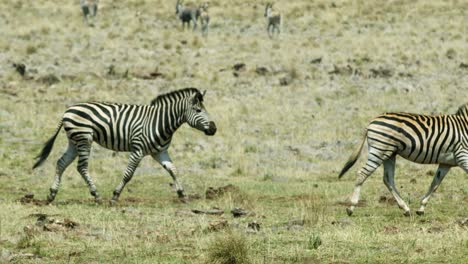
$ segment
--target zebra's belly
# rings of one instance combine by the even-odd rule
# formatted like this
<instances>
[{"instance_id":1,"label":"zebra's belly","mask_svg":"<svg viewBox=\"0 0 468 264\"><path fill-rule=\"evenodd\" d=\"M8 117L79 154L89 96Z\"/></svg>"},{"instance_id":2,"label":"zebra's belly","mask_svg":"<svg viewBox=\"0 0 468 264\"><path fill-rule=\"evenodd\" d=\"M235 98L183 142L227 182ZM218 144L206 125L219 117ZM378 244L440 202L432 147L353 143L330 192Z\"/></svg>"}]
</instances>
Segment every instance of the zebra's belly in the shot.
<instances>
[{"instance_id":1,"label":"zebra's belly","mask_svg":"<svg viewBox=\"0 0 468 264\"><path fill-rule=\"evenodd\" d=\"M440 153L436 156L425 155L425 153L421 153L419 156L411 155L407 152L402 152L397 154L401 155L400 156L410 161L422 164L443 164L456 166L455 156L453 152L444 152Z\"/></svg>"}]
</instances>

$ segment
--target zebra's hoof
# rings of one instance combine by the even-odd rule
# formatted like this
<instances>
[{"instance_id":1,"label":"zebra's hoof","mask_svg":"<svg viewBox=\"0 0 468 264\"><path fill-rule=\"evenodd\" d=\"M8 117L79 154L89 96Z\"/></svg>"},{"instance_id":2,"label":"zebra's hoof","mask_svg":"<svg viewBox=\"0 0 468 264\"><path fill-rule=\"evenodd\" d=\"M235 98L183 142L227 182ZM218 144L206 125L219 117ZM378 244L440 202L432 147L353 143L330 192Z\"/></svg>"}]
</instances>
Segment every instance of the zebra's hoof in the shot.
<instances>
[{"instance_id":1,"label":"zebra's hoof","mask_svg":"<svg viewBox=\"0 0 468 264\"><path fill-rule=\"evenodd\" d=\"M95 203L100 204L102 204L102 198L100 197L95 197Z\"/></svg>"},{"instance_id":2,"label":"zebra's hoof","mask_svg":"<svg viewBox=\"0 0 468 264\"><path fill-rule=\"evenodd\" d=\"M411 215L410 211L405 211L404 214L405 217L409 217Z\"/></svg>"},{"instance_id":3,"label":"zebra's hoof","mask_svg":"<svg viewBox=\"0 0 468 264\"><path fill-rule=\"evenodd\" d=\"M47 197L46 203L49 204L53 202L55 198L55 197L50 196L49 194Z\"/></svg>"},{"instance_id":4,"label":"zebra's hoof","mask_svg":"<svg viewBox=\"0 0 468 264\"><path fill-rule=\"evenodd\" d=\"M117 204L117 200L111 199L109 202L109 206L113 206Z\"/></svg>"},{"instance_id":5,"label":"zebra's hoof","mask_svg":"<svg viewBox=\"0 0 468 264\"><path fill-rule=\"evenodd\" d=\"M353 210L349 209L351 208L346 208L347 215L350 216L353 214Z\"/></svg>"},{"instance_id":6,"label":"zebra's hoof","mask_svg":"<svg viewBox=\"0 0 468 264\"><path fill-rule=\"evenodd\" d=\"M180 199L182 199L186 197L183 190L177 190L177 194Z\"/></svg>"},{"instance_id":7,"label":"zebra's hoof","mask_svg":"<svg viewBox=\"0 0 468 264\"><path fill-rule=\"evenodd\" d=\"M416 214L420 216L424 215L426 213L423 211L418 211L420 210L416 211Z\"/></svg>"}]
</instances>

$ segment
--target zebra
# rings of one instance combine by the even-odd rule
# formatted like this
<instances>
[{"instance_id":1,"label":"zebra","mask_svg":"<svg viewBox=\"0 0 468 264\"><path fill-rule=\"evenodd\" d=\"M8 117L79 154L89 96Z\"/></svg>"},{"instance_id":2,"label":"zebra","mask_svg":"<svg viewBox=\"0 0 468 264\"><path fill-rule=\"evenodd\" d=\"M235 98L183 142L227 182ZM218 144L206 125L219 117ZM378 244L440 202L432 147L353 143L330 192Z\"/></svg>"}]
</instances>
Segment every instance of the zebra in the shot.
<instances>
[{"instance_id":1,"label":"zebra","mask_svg":"<svg viewBox=\"0 0 468 264\"><path fill-rule=\"evenodd\" d=\"M281 30L280 29L282 22L282 14L273 9L273 4L269 3L267 3L265 9L264 15L267 19L267 31L270 38L272 38L275 31L277 35L279 35Z\"/></svg>"},{"instance_id":2,"label":"zebra","mask_svg":"<svg viewBox=\"0 0 468 264\"><path fill-rule=\"evenodd\" d=\"M200 7L200 13L201 27L201 31L203 36L207 36L208 32L208 28L210 20L210 17L208 11L208 2L204 2Z\"/></svg>"},{"instance_id":3,"label":"zebra","mask_svg":"<svg viewBox=\"0 0 468 264\"><path fill-rule=\"evenodd\" d=\"M383 182L391 193L406 216L410 216L410 209L401 197L395 185L394 179L396 155L398 155L410 161L422 164L438 164L438 168L428 191L422 198L420 208L415 212L419 215L423 215L427 203L431 195L439 186L451 167L459 166L468 173L468 104L464 104L454 115L426 115L403 113L385 113L373 119L365 130L361 144L352 154L339 174L339 179L356 163L366 140L368 145L368 155L366 164L359 170L353 193L351 197L351 205L346 209L347 213L350 217L359 200L361 186L370 175L383 163L384 167Z\"/></svg>"},{"instance_id":4,"label":"zebra","mask_svg":"<svg viewBox=\"0 0 468 264\"><path fill-rule=\"evenodd\" d=\"M94 20L97 14L98 8L98 4L99 0L80 0L80 4L83 14L84 19L86 23L90 26L94 26ZM92 20L90 23L89 18L93 19Z\"/></svg>"},{"instance_id":5,"label":"zebra","mask_svg":"<svg viewBox=\"0 0 468 264\"><path fill-rule=\"evenodd\" d=\"M192 20L194 32L197 26L197 21L200 15L200 8L192 7L187 7L183 6L180 0L177 0L176 5L176 14L178 17L182 22L182 28L185 29L185 24L187 24L187 28L189 26L190 22Z\"/></svg>"},{"instance_id":6,"label":"zebra","mask_svg":"<svg viewBox=\"0 0 468 264\"><path fill-rule=\"evenodd\" d=\"M80 103L69 107L65 112L53 136L46 142L33 167L33 170L45 162L53 147L54 142L62 126L66 132L68 139L68 147L66 151L57 162L55 178L51 187L47 199L49 203L54 200L58 191L62 175L64 171L77 156L78 158L77 169L87 184L91 194L99 204L102 200L88 171L88 160L90 155L91 145L93 141L110 150L130 152L129 162L122 180L113 192L111 204L116 203L124 187L131 179L142 158L149 155L162 165L172 178L175 188L180 199L185 198L183 186L179 184L176 176L177 171L167 151L169 147L174 133L180 126L186 122L192 127L203 132L210 137L217 132L216 124L211 119L203 104L205 92L201 93L197 88L186 88L157 96L149 105L141 105L91 102L87 103Z\"/></svg>"}]
</instances>

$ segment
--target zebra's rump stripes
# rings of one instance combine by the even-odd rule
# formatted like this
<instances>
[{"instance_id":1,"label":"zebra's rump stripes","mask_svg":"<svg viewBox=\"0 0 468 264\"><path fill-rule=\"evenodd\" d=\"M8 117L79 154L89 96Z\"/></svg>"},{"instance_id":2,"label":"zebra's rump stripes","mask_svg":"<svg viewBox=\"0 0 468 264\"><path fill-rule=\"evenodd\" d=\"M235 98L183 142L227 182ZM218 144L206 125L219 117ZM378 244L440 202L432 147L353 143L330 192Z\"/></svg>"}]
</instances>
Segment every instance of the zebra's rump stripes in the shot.
<instances>
[{"instance_id":1,"label":"zebra's rump stripes","mask_svg":"<svg viewBox=\"0 0 468 264\"><path fill-rule=\"evenodd\" d=\"M411 161L424 164L437 164L446 162L444 154L454 151L455 146L454 142L460 141L462 131L463 121L467 119L459 115L443 116L413 115L404 113L388 113L378 117L371 121L367 129L367 134L368 143L375 147L387 150L392 148L401 156ZM448 165L456 165L454 162Z\"/></svg>"},{"instance_id":2,"label":"zebra's rump stripes","mask_svg":"<svg viewBox=\"0 0 468 264\"><path fill-rule=\"evenodd\" d=\"M362 142L346 163L339 175L339 179L355 164L366 140L368 144L368 155L366 164L359 171L354 191L351 200L351 205L346 211L351 215L359 199L361 185L380 165L384 164L384 183L395 198L400 208L404 210L406 215L410 215L410 210L399 194L395 185L394 177L396 154L411 161L423 164L440 164L428 191L421 201L421 206L418 210L417 214L423 214L426 205L432 193L436 190L452 166L459 166L468 172L468 103L459 108L455 115L435 115L437 116L403 113L387 113L374 118L367 127Z\"/></svg>"}]
</instances>

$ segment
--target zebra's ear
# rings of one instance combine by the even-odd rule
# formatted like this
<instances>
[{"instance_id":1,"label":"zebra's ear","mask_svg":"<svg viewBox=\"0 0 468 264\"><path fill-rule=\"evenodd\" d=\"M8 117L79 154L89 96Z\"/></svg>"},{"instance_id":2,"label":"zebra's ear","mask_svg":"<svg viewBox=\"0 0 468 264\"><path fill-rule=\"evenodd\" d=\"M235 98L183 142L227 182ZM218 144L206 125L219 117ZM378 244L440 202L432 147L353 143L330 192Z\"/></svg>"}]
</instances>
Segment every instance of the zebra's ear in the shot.
<instances>
[{"instance_id":1,"label":"zebra's ear","mask_svg":"<svg viewBox=\"0 0 468 264\"><path fill-rule=\"evenodd\" d=\"M205 89L202 93L202 97L204 97L206 93L206 91Z\"/></svg>"}]
</instances>

